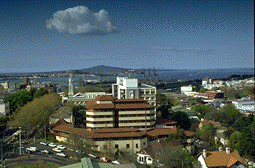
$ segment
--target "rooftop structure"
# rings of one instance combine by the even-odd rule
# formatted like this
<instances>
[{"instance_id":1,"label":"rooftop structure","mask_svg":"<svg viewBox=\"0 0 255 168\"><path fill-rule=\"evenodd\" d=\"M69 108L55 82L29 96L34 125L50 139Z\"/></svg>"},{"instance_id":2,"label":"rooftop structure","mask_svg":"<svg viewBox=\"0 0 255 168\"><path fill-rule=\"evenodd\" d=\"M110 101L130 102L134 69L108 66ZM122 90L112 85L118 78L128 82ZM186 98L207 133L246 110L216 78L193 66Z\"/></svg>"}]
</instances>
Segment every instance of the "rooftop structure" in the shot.
<instances>
[{"instance_id":1,"label":"rooftop structure","mask_svg":"<svg viewBox=\"0 0 255 168\"><path fill-rule=\"evenodd\" d=\"M117 77L117 83L112 85L112 93L115 98L120 99L138 99L140 98L145 100L148 101L149 104L156 106L156 87L154 86L143 84L139 84L138 79L131 78L125 77Z\"/></svg>"}]
</instances>

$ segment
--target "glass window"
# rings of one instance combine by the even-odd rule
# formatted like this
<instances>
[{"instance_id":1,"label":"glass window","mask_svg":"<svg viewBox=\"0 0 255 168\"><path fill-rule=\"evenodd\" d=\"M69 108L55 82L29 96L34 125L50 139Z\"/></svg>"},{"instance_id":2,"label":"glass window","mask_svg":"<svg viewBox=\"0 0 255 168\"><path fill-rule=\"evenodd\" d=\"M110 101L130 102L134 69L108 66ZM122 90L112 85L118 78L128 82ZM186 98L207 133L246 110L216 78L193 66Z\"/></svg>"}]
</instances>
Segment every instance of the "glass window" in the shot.
<instances>
[{"instance_id":1,"label":"glass window","mask_svg":"<svg viewBox=\"0 0 255 168\"><path fill-rule=\"evenodd\" d=\"M130 144L126 144L126 147L127 149L130 148Z\"/></svg>"},{"instance_id":2,"label":"glass window","mask_svg":"<svg viewBox=\"0 0 255 168\"><path fill-rule=\"evenodd\" d=\"M118 149L118 144L115 144L115 148Z\"/></svg>"},{"instance_id":3,"label":"glass window","mask_svg":"<svg viewBox=\"0 0 255 168\"><path fill-rule=\"evenodd\" d=\"M136 144L136 148L138 148L138 144Z\"/></svg>"}]
</instances>

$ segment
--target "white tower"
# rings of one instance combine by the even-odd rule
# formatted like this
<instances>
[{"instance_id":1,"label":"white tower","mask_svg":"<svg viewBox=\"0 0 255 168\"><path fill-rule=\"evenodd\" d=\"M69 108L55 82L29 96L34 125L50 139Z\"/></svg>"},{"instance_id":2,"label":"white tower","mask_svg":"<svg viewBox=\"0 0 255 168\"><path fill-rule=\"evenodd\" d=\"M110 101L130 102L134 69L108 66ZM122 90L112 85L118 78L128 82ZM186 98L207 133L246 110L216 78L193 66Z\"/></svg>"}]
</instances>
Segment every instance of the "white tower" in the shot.
<instances>
[{"instance_id":1,"label":"white tower","mask_svg":"<svg viewBox=\"0 0 255 168\"><path fill-rule=\"evenodd\" d=\"M69 77L69 89L68 96L70 96L74 95L73 89L72 78L72 74L70 74Z\"/></svg>"}]
</instances>

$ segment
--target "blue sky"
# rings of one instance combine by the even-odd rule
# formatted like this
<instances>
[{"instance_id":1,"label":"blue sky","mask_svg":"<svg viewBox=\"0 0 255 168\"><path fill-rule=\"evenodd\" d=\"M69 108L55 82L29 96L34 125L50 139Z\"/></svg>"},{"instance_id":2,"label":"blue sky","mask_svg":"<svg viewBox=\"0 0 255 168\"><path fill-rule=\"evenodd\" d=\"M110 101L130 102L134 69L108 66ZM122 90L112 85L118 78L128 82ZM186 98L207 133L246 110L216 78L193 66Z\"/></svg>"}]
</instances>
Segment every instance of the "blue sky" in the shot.
<instances>
[{"instance_id":1,"label":"blue sky","mask_svg":"<svg viewBox=\"0 0 255 168\"><path fill-rule=\"evenodd\" d=\"M254 2L250 0L231 1L227 0L188 1L180 0L176 1L132 0L117 1L109 0L99 1L95 0L85 1L8 1L0 1L0 73L54 71L59 70L80 69L100 65L128 68L150 68L189 69L228 68L243 68L254 67Z\"/></svg>"}]
</instances>

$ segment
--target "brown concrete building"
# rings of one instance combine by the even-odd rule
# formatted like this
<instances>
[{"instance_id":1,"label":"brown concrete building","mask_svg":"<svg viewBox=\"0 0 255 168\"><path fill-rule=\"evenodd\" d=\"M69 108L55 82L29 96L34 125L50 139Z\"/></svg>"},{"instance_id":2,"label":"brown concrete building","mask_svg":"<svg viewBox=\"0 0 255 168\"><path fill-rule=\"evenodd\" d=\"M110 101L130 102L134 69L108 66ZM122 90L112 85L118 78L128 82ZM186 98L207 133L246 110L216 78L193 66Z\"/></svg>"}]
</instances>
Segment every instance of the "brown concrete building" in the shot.
<instances>
[{"instance_id":1,"label":"brown concrete building","mask_svg":"<svg viewBox=\"0 0 255 168\"><path fill-rule=\"evenodd\" d=\"M86 110L86 119L87 123L86 124L87 128L91 129L106 128L150 128L155 127L155 121L156 117L153 105L147 104L146 100L140 99L115 99L114 97L107 95L103 95L101 96L97 96L96 100L92 100L87 103Z\"/></svg>"}]
</instances>

